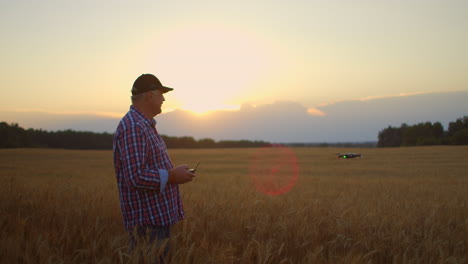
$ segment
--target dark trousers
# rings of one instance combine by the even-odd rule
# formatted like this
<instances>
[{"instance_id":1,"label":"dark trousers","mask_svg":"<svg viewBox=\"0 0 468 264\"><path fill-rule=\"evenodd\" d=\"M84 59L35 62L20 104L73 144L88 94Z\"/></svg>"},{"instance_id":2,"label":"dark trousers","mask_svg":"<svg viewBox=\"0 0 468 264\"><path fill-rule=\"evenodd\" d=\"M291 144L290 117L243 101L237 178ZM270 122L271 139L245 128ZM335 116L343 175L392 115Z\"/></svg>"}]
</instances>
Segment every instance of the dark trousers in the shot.
<instances>
[{"instance_id":1,"label":"dark trousers","mask_svg":"<svg viewBox=\"0 0 468 264\"><path fill-rule=\"evenodd\" d=\"M138 245L143 245L151 247L155 246L159 250L163 243L166 238L167 240L170 236L170 226L162 226L164 227L156 226L136 226L133 232L130 233L130 251L133 251ZM155 262L160 264L165 263L164 260L167 255L169 251L169 245L170 244L166 243L163 252Z\"/></svg>"}]
</instances>

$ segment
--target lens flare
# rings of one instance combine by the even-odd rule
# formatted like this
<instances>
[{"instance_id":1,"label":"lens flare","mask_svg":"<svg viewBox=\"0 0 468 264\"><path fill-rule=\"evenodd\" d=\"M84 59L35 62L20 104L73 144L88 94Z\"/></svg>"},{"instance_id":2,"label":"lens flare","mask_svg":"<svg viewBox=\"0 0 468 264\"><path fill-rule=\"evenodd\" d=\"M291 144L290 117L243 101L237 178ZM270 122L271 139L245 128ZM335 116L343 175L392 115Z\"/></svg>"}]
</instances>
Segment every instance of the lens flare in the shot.
<instances>
[{"instance_id":1,"label":"lens flare","mask_svg":"<svg viewBox=\"0 0 468 264\"><path fill-rule=\"evenodd\" d=\"M280 195L289 192L297 182L299 174L299 169L297 157L291 149L281 145L274 144L266 146L255 151L249 158L249 174L252 183L258 191L268 195Z\"/></svg>"}]
</instances>

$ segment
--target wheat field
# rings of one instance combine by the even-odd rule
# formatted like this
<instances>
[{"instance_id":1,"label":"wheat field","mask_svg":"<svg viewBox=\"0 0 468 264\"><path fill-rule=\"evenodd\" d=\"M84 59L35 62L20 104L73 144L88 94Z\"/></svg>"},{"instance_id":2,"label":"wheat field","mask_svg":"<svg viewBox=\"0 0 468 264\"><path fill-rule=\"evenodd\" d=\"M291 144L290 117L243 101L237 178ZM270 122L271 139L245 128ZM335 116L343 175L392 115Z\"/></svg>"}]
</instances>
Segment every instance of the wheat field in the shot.
<instances>
[{"instance_id":1,"label":"wheat field","mask_svg":"<svg viewBox=\"0 0 468 264\"><path fill-rule=\"evenodd\" d=\"M271 196L258 191L250 178L251 156L257 149L171 149L170 153L174 164L186 163L192 166L201 161L195 181L181 186L186 218L174 226L169 241L171 249L167 259L167 263L468 263L468 147L424 147L373 149L296 148L291 150L296 155L299 174L296 184L286 194ZM128 250L128 236L123 226L111 151L84 151L37 149L1 149L0 154L1 203L0 210L0 263L152 263L158 248L139 248L131 253ZM363 159L344 160L336 158L335 153L346 151L363 152Z\"/></svg>"}]
</instances>

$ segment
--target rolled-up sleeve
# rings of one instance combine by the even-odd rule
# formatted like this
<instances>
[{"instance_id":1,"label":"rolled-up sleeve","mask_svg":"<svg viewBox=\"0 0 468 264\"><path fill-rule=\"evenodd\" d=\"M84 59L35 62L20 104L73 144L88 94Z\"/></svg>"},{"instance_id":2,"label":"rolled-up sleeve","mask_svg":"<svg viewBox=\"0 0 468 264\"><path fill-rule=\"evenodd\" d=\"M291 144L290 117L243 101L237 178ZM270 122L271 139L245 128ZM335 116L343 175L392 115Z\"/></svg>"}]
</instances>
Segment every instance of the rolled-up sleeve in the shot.
<instances>
[{"instance_id":1,"label":"rolled-up sleeve","mask_svg":"<svg viewBox=\"0 0 468 264\"><path fill-rule=\"evenodd\" d=\"M169 175L168 171L163 169L159 169L160 183L160 191L163 192L168 181Z\"/></svg>"}]
</instances>

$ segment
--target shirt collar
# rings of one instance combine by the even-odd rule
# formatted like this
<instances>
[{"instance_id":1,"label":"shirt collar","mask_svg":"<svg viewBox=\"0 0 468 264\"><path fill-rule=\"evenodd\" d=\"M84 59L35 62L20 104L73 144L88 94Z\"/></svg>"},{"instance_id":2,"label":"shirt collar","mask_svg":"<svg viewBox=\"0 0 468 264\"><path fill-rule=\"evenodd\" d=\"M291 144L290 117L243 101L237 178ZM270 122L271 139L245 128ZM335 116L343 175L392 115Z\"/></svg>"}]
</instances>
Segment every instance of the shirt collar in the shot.
<instances>
[{"instance_id":1,"label":"shirt collar","mask_svg":"<svg viewBox=\"0 0 468 264\"><path fill-rule=\"evenodd\" d=\"M132 105L130 107L130 111L136 114L143 122L149 126L154 127L156 124L157 123L155 119L151 118L151 119L146 118L142 112Z\"/></svg>"}]
</instances>

